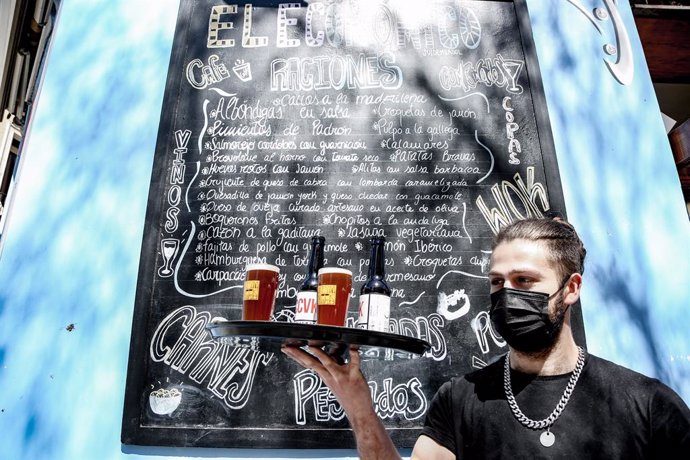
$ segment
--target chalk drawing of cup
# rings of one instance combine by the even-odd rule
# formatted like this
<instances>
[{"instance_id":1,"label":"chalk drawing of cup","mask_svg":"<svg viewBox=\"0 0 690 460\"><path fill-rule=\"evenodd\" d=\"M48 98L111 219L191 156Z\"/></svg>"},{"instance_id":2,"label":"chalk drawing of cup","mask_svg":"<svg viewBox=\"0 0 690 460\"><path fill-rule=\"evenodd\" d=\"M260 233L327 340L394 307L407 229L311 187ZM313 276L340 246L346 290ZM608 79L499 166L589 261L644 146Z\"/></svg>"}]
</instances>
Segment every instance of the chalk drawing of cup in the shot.
<instances>
[{"instance_id":1,"label":"chalk drawing of cup","mask_svg":"<svg viewBox=\"0 0 690 460\"><path fill-rule=\"evenodd\" d=\"M233 67L233 71L235 74L241 81L246 82L252 80L251 68L250 63L248 63L243 60L237 60Z\"/></svg>"}]
</instances>

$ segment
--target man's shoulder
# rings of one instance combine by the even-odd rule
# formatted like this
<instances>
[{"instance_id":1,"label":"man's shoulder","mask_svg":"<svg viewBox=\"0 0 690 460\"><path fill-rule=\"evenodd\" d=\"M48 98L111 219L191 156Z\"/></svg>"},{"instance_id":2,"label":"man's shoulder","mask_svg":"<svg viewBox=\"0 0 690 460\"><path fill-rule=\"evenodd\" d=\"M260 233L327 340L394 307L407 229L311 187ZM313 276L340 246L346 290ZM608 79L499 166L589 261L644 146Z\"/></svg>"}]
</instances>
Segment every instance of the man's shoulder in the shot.
<instances>
[{"instance_id":1,"label":"man's shoulder","mask_svg":"<svg viewBox=\"0 0 690 460\"><path fill-rule=\"evenodd\" d=\"M616 396L608 399L610 405L617 405L625 409L624 413L630 415L637 413L644 413L656 421L651 424L657 429L665 430L667 428L674 430L685 440L686 445L690 445L690 409L677 392L661 381L607 360L590 354L588 360L591 365L594 380L590 387L601 394L609 393L605 396Z\"/></svg>"},{"instance_id":2,"label":"man's shoulder","mask_svg":"<svg viewBox=\"0 0 690 460\"><path fill-rule=\"evenodd\" d=\"M587 366L590 368L589 372L594 380L617 390L616 392L631 395L636 395L641 398L646 400L650 399L655 400L661 399L676 398L680 399L676 392L657 378L650 377L631 369L597 356L589 354Z\"/></svg>"},{"instance_id":3,"label":"man's shoulder","mask_svg":"<svg viewBox=\"0 0 690 460\"><path fill-rule=\"evenodd\" d=\"M646 386L651 385L664 385L658 379L647 376L641 373L590 353L588 355L587 364L591 372L604 376L608 379L612 379L636 384L641 384Z\"/></svg>"}]
</instances>

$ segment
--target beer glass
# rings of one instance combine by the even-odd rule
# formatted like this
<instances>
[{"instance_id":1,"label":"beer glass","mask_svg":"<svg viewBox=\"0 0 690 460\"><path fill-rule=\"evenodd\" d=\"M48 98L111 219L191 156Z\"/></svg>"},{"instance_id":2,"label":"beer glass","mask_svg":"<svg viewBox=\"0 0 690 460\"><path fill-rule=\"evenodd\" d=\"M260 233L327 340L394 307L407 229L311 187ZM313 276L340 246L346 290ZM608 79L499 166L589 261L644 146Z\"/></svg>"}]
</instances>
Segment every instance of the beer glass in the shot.
<instances>
[{"instance_id":1,"label":"beer glass","mask_svg":"<svg viewBox=\"0 0 690 460\"><path fill-rule=\"evenodd\" d=\"M331 267L327 267L319 270L318 275L318 289L317 324L339 326L344 326L347 314L352 284L352 272L346 269Z\"/></svg>"},{"instance_id":2,"label":"beer glass","mask_svg":"<svg viewBox=\"0 0 690 460\"><path fill-rule=\"evenodd\" d=\"M267 264L249 264L246 268L243 296L243 320L251 320L268 321L273 311L279 282L279 267Z\"/></svg>"}]
</instances>

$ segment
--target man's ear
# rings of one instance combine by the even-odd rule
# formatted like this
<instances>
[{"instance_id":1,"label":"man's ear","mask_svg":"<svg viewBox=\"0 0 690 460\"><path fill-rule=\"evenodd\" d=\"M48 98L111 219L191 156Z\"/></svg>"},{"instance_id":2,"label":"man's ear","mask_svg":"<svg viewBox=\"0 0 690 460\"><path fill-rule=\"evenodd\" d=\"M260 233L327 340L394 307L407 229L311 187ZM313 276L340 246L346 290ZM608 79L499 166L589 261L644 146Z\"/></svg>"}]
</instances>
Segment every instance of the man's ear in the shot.
<instances>
[{"instance_id":1,"label":"man's ear","mask_svg":"<svg viewBox=\"0 0 690 460\"><path fill-rule=\"evenodd\" d=\"M572 305L578 300L580 296L580 292L582 281L582 275L578 273L575 273L571 275L564 288L565 292L564 303L568 305Z\"/></svg>"}]
</instances>

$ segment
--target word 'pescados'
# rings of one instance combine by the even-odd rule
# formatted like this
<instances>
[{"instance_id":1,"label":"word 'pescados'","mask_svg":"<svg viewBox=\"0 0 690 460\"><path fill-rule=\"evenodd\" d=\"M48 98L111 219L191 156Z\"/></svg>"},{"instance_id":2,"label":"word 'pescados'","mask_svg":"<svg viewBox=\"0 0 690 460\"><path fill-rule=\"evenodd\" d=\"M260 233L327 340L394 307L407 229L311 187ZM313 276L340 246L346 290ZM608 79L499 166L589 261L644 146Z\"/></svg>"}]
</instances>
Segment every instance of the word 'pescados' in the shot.
<instances>
[{"instance_id":1,"label":"word 'pescados'","mask_svg":"<svg viewBox=\"0 0 690 460\"><path fill-rule=\"evenodd\" d=\"M414 420L422 417L426 411L428 403L422 389L422 385L418 378L414 377L410 381L393 386L393 378L385 378L380 388L376 382L369 382L374 408L378 415L383 418L391 418L396 415L401 415L408 420ZM304 370L294 375L293 386L295 394L295 422L299 425L305 425L307 421L307 406L313 407L313 415L315 420L321 422L341 420L344 416L344 410L330 390L312 370Z\"/></svg>"}]
</instances>

